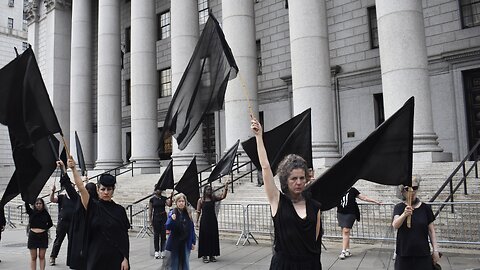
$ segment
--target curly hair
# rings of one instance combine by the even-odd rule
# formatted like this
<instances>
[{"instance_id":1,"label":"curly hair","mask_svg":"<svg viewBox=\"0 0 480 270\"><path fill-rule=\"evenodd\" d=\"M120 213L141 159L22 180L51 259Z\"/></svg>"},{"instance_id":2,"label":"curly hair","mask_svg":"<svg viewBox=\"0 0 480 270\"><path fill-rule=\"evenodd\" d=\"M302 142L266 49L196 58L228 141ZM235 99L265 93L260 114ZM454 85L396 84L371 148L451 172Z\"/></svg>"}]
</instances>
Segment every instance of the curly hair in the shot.
<instances>
[{"instance_id":1,"label":"curly hair","mask_svg":"<svg viewBox=\"0 0 480 270\"><path fill-rule=\"evenodd\" d=\"M288 194L289 190L288 189L288 179L292 170L297 169L303 169L306 175L309 169L307 163L301 156L294 154L290 154L286 156L285 156L278 166L276 172L279 178L280 182L281 190L284 194Z\"/></svg>"}]
</instances>

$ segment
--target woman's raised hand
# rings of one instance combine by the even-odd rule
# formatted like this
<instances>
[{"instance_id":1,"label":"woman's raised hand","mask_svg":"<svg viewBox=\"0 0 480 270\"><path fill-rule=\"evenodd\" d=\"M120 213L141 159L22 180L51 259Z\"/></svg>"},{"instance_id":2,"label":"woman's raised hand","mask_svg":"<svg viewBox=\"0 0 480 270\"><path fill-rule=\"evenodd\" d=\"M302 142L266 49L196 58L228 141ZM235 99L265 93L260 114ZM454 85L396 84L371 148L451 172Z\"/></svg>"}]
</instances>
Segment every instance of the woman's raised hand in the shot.
<instances>
[{"instance_id":1,"label":"woman's raised hand","mask_svg":"<svg viewBox=\"0 0 480 270\"><path fill-rule=\"evenodd\" d=\"M262 135L262 127L261 125L255 117L251 116L251 128L255 136Z\"/></svg>"},{"instance_id":2,"label":"woman's raised hand","mask_svg":"<svg viewBox=\"0 0 480 270\"><path fill-rule=\"evenodd\" d=\"M73 169L75 168L76 164L72 157L70 157L69 159L68 157L67 164L68 168Z\"/></svg>"}]
</instances>

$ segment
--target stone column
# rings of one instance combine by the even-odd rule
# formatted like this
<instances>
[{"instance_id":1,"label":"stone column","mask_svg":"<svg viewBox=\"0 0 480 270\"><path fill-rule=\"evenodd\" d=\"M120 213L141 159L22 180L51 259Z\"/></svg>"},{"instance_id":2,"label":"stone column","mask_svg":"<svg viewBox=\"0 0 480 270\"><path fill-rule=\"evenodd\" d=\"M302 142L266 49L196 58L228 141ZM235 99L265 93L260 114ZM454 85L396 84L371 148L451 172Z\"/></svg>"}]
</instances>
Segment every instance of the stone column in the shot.
<instances>
[{"instance_id":1,"label":"stone column","mask_svg":"<svg viewBox=\"0 0 480 270\"><path fill-rule=\"evenodd\" d=\"M120 5L121 1L115 0L99 0L98 31L98 82L97 99L98 139L97 148L98 152L95 170L101 170L110 169L123 163L122 157L121 132L121 54L120 50L121 46L120 35Z\"/></svg>"},{"instance_id":2,"label":"stone column","mask_svg":"<svg viewBox=\"0 0 480 270\"><path fill-rule=\"evenodd\" d=\"M46 17L45 24L46 28L45 58L45 68L42 73L52 103L67 143L69 142L70 120L70 70L71 14L71 1L45 0L44 3L46 11Z\"/></svg>"},{"instance_id":3,"label":"stone column","mask_svg":"<svg viewBox=\"0 0 480 270\"><path fill-rule=\"evenodd\" d=\"M227 41L231 49L239 69L239 73L235 79L230 81L227 88L225 98L225 118L226 150L233 146L239 138L242 142L252 136L250 127L250 107L254 115L258 118L258 103L257 94L258 90L257 73L257 59L255 31L254 1L222 0L223 30ZM249 160L240 144L238 152L242 153L241 162Z\"/></svg>"},{"instance_id":4,"label":"stone column","mask_svg":"<svg viewBox=\"0 0 480 270\"><path fill-rule=\"evenodd\" d=\"M131 160L136 162L135 167L140 167L143 173L147 173L152 172L159 173L159 160L157 150L158 146L157 107L158 91L156 65L156 16L155 1L147 0L138 0L131 3L131 114L132 153Z\"/></svg>"},{"instance_id":5,"label":"stone column","mask_svg":"<svg viewBox=\"0 0 480 270\"><path fill-rule=\"evenodd\" d=\"M92 169L94 162L94 156L92 112L92 31L91 33L92 26L91 1L74 1L72 8L71 61L70 68L71 72L70 79L71 83L70 92L70 119L72 119L70 126L70 138L72 138L70 145L72 156L77 159L77 151L75 143L75 131L77 131L81 144L87 168Z\"/></svg>"},{"instance_id":6,"label":"stone column","mask_svg":"<svg viewBox=\"0 0 480 270\"><path fill-rule=\"evenodd\" d=\"M335 127L334 120L334 106L333 91L331 87L331 78L326 9L325 1L310 0L302 1L289 1L289 13L292 78L294 115L298 115L306 109L311 108L312 134L312 153L315 168L330 166L334 164L340 156L334 134Z\"/></svg>"},{"instance_id":7,"label":"stone column","mask_svg":"<svg viewBox=\"0 0 480 270\"><path fill-rule=\"evenodd\" d=\"M382 82L385 112L385 116L389 117L399 109L409 97L415 96L414 133L414 161L442 161L451 160L451 153L444 153L442 148L438 145L437 136L433 129L433 122L428 69L428 64L423 15L422 10L422 1L412 0L393 1L389 0L376 0L376 6L380 52Z\"/></svg>"},{"instance_id":8,"label":"stone column","mask_svg":"<svg viewBox=\"0 0 480 270\"><path fill-rule=\"evenodd\" d=\"M198 40L199 32L198 6L197 1L185 0L174 0L171 5L171 52L172 90L176 91L178 85L192 55ZM184 150L180 151L174 138L172 141L172 157L174 161L174 172L183 172L190 163L195 154L198 167L202 167L207 164L205 156L203 152L203 136L202 127L200 127L197 132L188 145Z\"/></svg>"},{"instance_id":9,"label":"stone column","mask_svg":"<svg viewBox=\"0 0 480 270\"><path fill-rule=\"evenodd\" d=\"M35 52L38 51L38 47L39 25L39 5L38 0L34 0L30 2L26 5L25 12L25 17L27 22L28 28L27 34L28 36L28 42L32 47L32 48Z\"/></svg>"}]
</instances>

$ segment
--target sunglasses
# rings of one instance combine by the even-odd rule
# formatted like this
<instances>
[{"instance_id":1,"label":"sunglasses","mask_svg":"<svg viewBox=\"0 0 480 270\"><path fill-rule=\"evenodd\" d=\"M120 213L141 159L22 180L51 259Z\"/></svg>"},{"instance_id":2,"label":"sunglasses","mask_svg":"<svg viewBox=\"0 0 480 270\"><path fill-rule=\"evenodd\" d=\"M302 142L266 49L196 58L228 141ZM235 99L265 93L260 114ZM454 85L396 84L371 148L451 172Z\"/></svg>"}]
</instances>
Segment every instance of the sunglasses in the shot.
<instances>
[{"instance_id":1,"label":"sunglasses","mask_svg":"<svg viewBox=\"0 0 480 270\"><path fill-rule=\"evenodd\" d=\"M411 188L415 191L417 191L419 187L417 186L412 186ZM408 187L409 188L407 185L405 188L404 186L404 191L408 191Z\"/></svg>"}]
</instances>

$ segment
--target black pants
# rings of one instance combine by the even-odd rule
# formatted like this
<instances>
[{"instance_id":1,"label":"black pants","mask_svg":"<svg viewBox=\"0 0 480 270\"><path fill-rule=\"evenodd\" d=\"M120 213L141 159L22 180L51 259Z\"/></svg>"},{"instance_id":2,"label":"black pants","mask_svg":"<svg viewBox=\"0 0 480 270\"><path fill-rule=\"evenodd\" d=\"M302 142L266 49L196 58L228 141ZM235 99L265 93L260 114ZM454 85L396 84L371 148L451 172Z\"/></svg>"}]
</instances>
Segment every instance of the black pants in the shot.
<instances>
[{"instance_id":1,"label":"black pants","mask_svg":"<svg viewBox=\"0 0 480 270\"><path fill-rule=\"evenodd\" d=\"M166 230L165 225L166 219L162 218L154 218L153 222L154 238L154 247L155 251L163 251L165 250L166 236ZM160 245L159 240L161 240L161 247Z\"/></svg>"},{"instance_id":2,"label":"black pants","mask_svg":"<svg viewBox=\"0 0 480 270\"><path fill-rule=\"evenodd\" d=\"M69 230L70 222L68 221L59 220L57 224L56 233L56 237L53 244L52 251L50 257L56 258L57 257L63 241Z\"/></svg>"}]
</instances>

